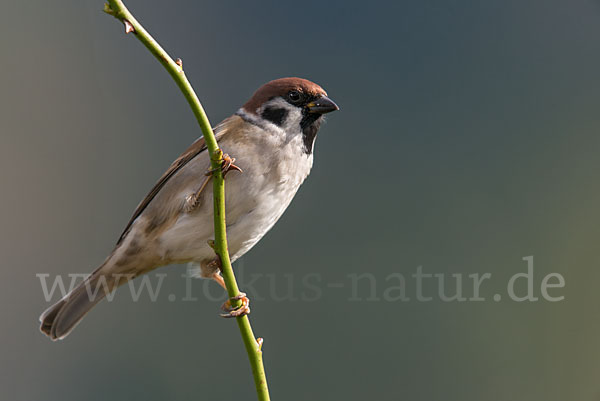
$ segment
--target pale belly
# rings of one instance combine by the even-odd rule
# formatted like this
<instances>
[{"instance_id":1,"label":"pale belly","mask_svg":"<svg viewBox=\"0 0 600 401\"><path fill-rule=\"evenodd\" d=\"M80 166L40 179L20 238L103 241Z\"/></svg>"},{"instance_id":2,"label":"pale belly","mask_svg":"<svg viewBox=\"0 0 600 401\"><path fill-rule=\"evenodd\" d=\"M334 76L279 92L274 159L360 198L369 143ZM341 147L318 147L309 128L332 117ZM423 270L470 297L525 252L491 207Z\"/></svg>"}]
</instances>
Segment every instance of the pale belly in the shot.
<instances>
[{"instance_id":1,"label":"pale belly","mask_svg":"<svg viewBox=\"0 0 600 401\"><path fill-rule=\"evenodd\" d=\"M273 226L285 211L308 173L312 164L312 157L308 157L299 163L295 157L293 165L284 158L276 162L277 169L253 169L243 157L239 157L237 163L244 169L244 173L233 171L226 176L226 215L228 246L232 261L238 259L254 246ZM182 213L173 225L162 233L156 244L159 255L168 263L192 261L199 263L208 262L214 258L214 250L208 245L208 241L214 239L212 185L208 185L202 197L199 208L191 213ZM184 189L178 196L182 202L198 182ZM236 155L241 153L234 150L230 152Z\"/></svg>"},{"instance_id":2,"label":"pale belly","mask_svg":"<svg viewBox=\"0 0 600 401\"><path fill-rule=\"evenodd\" d=\"M281 194L264 196L253 198L246 198L243 203L230 208L226 205L226 214L235 216L230 218L226 216L228 245L231 258L233 262L250 249L268 232L281 216L291 201L296 191ZM214 251L208 246L208 241L214 239L213 228L213 212L204 210L199 213L194 213L182 215L171 228L165 231L159 238L158 251L166 261L173 262L193 261L198 263L214 259Z\"/></svg>"}]
</instances>

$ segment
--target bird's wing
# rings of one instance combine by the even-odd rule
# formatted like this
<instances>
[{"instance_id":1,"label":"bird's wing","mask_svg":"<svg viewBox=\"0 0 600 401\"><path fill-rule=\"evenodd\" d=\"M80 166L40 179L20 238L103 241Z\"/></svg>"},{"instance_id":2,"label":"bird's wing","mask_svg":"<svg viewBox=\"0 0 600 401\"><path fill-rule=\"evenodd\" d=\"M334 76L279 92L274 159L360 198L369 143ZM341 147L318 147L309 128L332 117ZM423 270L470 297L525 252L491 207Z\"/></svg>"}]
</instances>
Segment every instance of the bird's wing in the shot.
<instances>
[{"instance_id":1,"label":"bird's wing","mask_svg":"<svg viewBox=\"0 0 600 401\"><path fill-rule=\"evenodd\" d=\"M134 213L116 244L118 245L123 241L130 229L133 223L144 211L173 175L175 174L183 167L201 153L207 150L204 138L200 137L185 150L171 165L137 207ZM226 134L227 130L225 128L227 119L213 129L214 130L216 139L219 140Z\"/></svg>"}]
</instances>

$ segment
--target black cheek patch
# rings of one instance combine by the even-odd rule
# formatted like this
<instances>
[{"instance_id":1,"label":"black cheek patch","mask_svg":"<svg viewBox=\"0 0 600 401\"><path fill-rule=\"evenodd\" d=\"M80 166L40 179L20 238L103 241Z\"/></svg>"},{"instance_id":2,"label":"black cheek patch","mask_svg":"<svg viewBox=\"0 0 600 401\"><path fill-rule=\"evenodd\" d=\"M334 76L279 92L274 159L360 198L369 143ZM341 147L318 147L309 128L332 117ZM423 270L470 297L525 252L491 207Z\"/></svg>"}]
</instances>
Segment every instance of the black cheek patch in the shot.
<instances>
[{"instance_id":1,"label":"black cheek patch","mask_svg":"<svg viewBox=\"0 0 600 401\"><path fill-rule=\"evenodd\" d=\"M286 117L288 113L287 109L279 108L267 107L262 113L262 117L278 126L281 126Z\"/></svg>"}]
</instances>

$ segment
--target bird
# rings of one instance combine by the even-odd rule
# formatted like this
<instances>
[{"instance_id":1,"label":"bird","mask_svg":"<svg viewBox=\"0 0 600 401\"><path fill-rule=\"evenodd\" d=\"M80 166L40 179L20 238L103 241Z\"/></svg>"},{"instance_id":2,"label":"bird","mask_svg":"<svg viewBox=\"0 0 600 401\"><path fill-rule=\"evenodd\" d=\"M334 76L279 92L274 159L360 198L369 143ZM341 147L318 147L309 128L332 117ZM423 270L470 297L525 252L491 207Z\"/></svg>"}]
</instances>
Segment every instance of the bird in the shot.
<instances>
[{"instance_id":1,"label":"bird","mask_svg":"<svg viewBox=\"0 0 600 401\"><path fill-rule=\"evenodd\" d=\"M335 102L331 100L321 86L303 78L289 77L274 80L262 85L244 105L214 128L214 133L220 149L224 152L223 172L226 176L225 194L226 230L231 261L237 260L252 248L275 224L287 208L312 168L315 139L326 114L340 109ZM214 238L212 185L206 185L210 178L210 157L204 138L200 136L173 162L144 199L140 202L109 256L79 285L40 315L40 330L52 340L64 339L90 310L108 294L128 281L162 266L193 262L193 275L214 280L226 290L220 271L220 260L209 243ZM242 292L242 307L234 310L229 307L227 316L238 316L249 313L248 300Z\"/></svg>"}]
</instances>

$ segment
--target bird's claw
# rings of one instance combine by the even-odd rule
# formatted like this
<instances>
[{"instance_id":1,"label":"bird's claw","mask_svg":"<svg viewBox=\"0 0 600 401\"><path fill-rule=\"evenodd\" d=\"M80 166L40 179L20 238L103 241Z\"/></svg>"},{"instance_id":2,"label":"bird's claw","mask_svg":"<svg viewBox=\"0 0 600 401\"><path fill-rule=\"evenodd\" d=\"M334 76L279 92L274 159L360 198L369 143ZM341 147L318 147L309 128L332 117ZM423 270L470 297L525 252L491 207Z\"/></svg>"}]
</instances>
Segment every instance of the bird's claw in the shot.
<instances>
[{"instance_id":1,"label":"bird's claw","mask_svg":"<svg viewBox=\"0 0 600 401\"><path fill-rule=\"evenodd\" d=\"M227 154L223 154L222 159L221 170L224 177L229 171L234 170L241 172L243 172L243 170L238 166L234 164L234 163L236 159L231 157ZM212 169L207 171L205 175L209 176L213 174L216 170Z\"/></svg>"},{"instance_id":2,"label":"bird's claw","mask_svg":"<svg viewBox=\"0 0 600 401\"><path fill-rule=\"evenodd\" d=\"M201 195L208 182L210 179L210 177L207 177L198 189L193 193L188 195L185 199L183 209L185 213L190 213L196 209L200 205L201 201Z\"/></svg>"},{"instance_id":3,"label":"bird's claw","mask_svg":"<svg viewBox=\"0 0 600 401\"><path fill-rule=\"evenodd\" d=\"M238 166L234 164L232 163L234 163L236 159L235 158L231 158L228 154L224 154L223 157L223 163L221 167L224 175L231 170L236 170L240 172L244 171Z\"/></svg>"},{"instance_id":4,"label":"bird's claw","mask_svg":"<svg viewBox=\"0 0 600 401\"><path fill-rule=\"evenodd\" d=\"M195 192L197 193L188 194L190 195L186 196L183 208L185 213L191 213L198 206L200 198L199 193L200 192Z\"/></svg>"},{"instance_id":5,"label":"bird's claw","mask_svg":"<svg viewBox=\"0 0 600 401\"><path fill-rule=\"evenodd\" d=\"M202 192L208 183L212 174L217 170L213 169L209 169L205 174L207 177L197 191L193 193L188 195L185 200L183 209L185 213L190 213L196 209L197 209L200 204ZM221 167L220 168L224 178L228 171L235 170L243 172L241 168L233 163L237 160L231 157L227 154L223 154L222 159Z\"/></svg>"},{"instance_id":6,"label":"bird's claw","mask_svg":"<svg viewBox=\"0 0 600 401\"><path fill-rule=\"evenodd\" d=\"M247 298L245 293L241 292L237 296L229 299L221 306L221 309L228 313L220 314L221 317L227 318L231 318L243 316L249 314L250 310L249 306L250 300ZM232 301L236 301L241 300L241 304L239 307L235 308L232 307Z\"/></svg>"}]
</instances>

